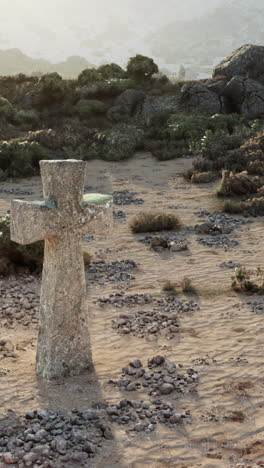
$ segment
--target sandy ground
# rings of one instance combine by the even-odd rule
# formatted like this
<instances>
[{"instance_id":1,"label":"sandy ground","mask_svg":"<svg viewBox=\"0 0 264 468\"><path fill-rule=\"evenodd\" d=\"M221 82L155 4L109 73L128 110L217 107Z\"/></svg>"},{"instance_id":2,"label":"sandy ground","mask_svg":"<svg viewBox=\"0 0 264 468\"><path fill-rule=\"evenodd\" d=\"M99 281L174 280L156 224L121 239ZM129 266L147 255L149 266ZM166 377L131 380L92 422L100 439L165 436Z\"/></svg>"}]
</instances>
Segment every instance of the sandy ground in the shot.
<instances>
[{"instance_id":1,"label":"sandy ground","mask_svg":"<svg viewBox=\"0 0 264 468\"><path fill-rule=\"evenodd\" d=\"M91 343L95 373L57 383L45 383L35 377L34 369L36 328L15 328L7 330L0 326L0 336L9 336L15 344L24 343L25 350L18 352L18 357L0 361L0 370L9 372L0 374L0 399L1 410L12 408L22 413L28 409L48 407L55 409L85 408L92 402L105 400L111 404L125 397L106 383L110 379L118 379L121 369L135 356L145 362L156 354L162 354L173 362L195 367L198 371L200 380L197 394L179 399L177 403L179 410L191 409L194 424L180 426L175 429L161 428L153 434L127 435L124 429L113 425L116 440L109 443L109 451L100 455L93 463L96 468L114 468L120 467L139 468L147 466L152 468L193 467L243 467L264 466L264 396L263 357L264 331L263 316L253 312L250 304L256 297L239 295L230 289L232 270L219 267L222 262L231 260L249 267L262 266L264 250L262 239L263 233L263 219L259 218L235 231L240 245L227 251L205 247L197 243L195 234L189 236L190 245L188 251L180 253L159 254L137 240L129 231L128 224L131 217L140 211L159 210L176 213L185 225L196 225L199 221L194 212L200 209L217 210L219 203L213 194L212 186L207 185L197 186L188 184L181 176L182 171L191 165L191 160L181 159L159 163L147 154L138 154L134 159L123 163L89 162L86 182L93 192L109 192L126 189L136 191L145 203L141 207L135 205L116 207L126 212L127 220L123 223L115 223L114 231L106 237L98 238L86 244L95 259L115 260L132 259L138 264L134 280L124 289L130 293L148 292L160 296L162 283L168 279L177 282L187 275L198 290L199 311L183 315L180 320L181 331L172 342L161 337L155 344L132 336L122 336L112 329L111 322L120 311L110 306L103 308L95 301L101 296L120 291L120 283L96 284L93 288L88 284ZM29 200L40 199L42 191L40 177L1 183L1 189L16 188L35 191L33 195L23 197ZM14 196L0 192L0 215L5 214ZM244 422L226 421L224 416L235 410L243 412L245 418Z\"/></svg>"}]
</instances>

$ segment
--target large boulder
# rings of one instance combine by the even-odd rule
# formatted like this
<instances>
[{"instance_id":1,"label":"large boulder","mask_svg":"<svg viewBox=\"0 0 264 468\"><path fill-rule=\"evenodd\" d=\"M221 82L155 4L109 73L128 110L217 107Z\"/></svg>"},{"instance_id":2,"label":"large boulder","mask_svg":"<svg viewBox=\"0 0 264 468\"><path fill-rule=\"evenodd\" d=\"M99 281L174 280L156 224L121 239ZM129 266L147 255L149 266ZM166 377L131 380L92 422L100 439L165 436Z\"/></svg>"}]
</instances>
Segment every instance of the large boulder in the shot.
<instances>
[{"instance_id":1,"label":"large boulder","mask_svg":"<svg viewBox=\"0 0 264 468\"><path fill-rule=\"evenodd\" d=\"M109 109L108 113L108 117L112 120L116 122L125 121L142 111L142 105L146 96L144 92L139 90L133 89L127 89L118 96L115 101L114 106Z\"/></svg>"},{"instance_id":2,"label":"large boulder","mask_svg":"<svg viewBox=\"0 0 264 468\"><path fill-rule=\"evenodd\" d=\"M260 118L264 116L264 86L260 83L256 81L251 79L247 79L239 76L235 76L228 83L224 92L225 104L227 112L239 113L249 119Z\"/></svg>"},{"instance_id":3,"label":"large boulder","mask_svg":"<svg viewBox=\"0 0 264 468\"><path fill-rule=\"evenodd\" d=\"M237 75L243 77L252 79L264 84L264 46L246 44L236 50L226 58L220 62L220 64L215 67L213 74L214 77L219 76L225 76L230 79Z\"/></svg>"},{"instance_id":4,"label":"large boulder","mask_svg":"<svg viewBox=\"0 0 264 468\"><path fill-rule=\"evenodd\" d=\"M182 87L181 92L180 104L184 110L194 110L201 113L213 114L217 114L221 112L221 101L216 93L208 89L208 87L200 83L196 82L188 82Z\"/></svg>"}]
</instances>

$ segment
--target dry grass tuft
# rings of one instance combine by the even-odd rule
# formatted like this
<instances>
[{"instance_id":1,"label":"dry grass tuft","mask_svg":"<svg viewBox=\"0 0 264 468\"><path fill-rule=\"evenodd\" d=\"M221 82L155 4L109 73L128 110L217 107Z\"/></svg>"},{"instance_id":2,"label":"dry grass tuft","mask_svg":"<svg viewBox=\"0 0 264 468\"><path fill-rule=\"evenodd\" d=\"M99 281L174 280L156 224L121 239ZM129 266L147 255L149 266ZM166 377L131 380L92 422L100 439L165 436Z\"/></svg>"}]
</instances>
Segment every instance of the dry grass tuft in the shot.
<instances>
[{"instance_id":1,"label":"dry grass tuft","mask_svg":"<svg viewBox=\"0 0 264 468\"><path fill-rule=\"evenodd\" d=\"M91 262L91 257L92 259L91 255L87 249L83 249L83 257L84 263L85 265L89 265Z\"/></svg>"},{"instance_id":2,"label":"dry grass tuft","mask_svg":"<svg viewBox=\"0 0 264 468\"><path fill-rule=\"evenodd\" d=\"M156 232L166 230L170 230L179 229L181 225L180 221L178 217L172 214L162 213L157 213L152 212L148 213L142 213L136 216L131 220L130 224L130 228L133 233L152 232Z\"/></svg>"},{"instance_id":3,"label":"dry grass tuft","mask_svg":"<svg viewBox=\"0 0 264 468\"><path fill-rule=\"evenodd\" d=\"M163 292L167 292L171 294L176 294L176 289L175 284L173 284L170 280L166 280L163 284L162 286L162 290Z\"/></svg>"},{"instance_id":4,"label":"dry grass tuft","mask_svg":"<svg viewBox=\"0 0 264 468\"><path fill-rule=\"evenodd\" d=\"M181 287L183 292L188 293L194 292L194 289L191 282L191 279L187 277L184 277L182 281L181 282Z\"/></svg>"}]
</instances>

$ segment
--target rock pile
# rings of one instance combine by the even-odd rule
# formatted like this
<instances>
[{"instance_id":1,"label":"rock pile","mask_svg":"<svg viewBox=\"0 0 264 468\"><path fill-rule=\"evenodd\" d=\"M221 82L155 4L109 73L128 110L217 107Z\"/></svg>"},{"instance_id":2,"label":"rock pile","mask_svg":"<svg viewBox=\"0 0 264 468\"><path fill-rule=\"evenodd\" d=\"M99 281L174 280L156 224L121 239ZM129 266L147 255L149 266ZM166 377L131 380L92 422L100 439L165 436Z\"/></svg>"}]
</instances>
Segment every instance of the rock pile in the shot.
<instances>
[{"instance_id":1,"label":"rock pile","mask_svg":"<svg viewBox=\"0 0 264 468\"><path fill-rule=\"evenodd\" d=\"M179 332L178 313L173 313L169 314L163 313L159 313L156 309L151 311L139 311L133 314L124 313L120 315L118 319L112 321L112 327L117 330L121 334L131 334L140 338L148 338L152 341L156 340L159 335L171 340Z\"/></svg>"},{"instance_id":2,"label":"rock pile","mask_svg":"<svg viewBox=\"0 0 264 468\"><path fill-rule=\"evenodd\" d=\"M132 314L128 313L123 313L119 315L118 319L112 321L112 327L117 330L121 334L131 334L138 337L147 339L150 341L156 341L159 336L164 337L169 340L173 339L179 332L179 326L178 317L180 312L190 312L199 309L199 305L192 300L188 301L181 301L172 296L165 299L155 300L155 307L150 311L146 311L142 310Z\"/></svg>"},{"instance_id":3,"label":"rock pile","mask_svg":"<svg viewBox=\"0 0 264 468\"><path fill-rule=\"evenodd\" d=\"M120 191L114 191L112 195L113 196L113 200L115 205L132 205L132 204L136 205L140 205L144 203L144 200L140 198L137 198L134 196L138 194L136 192L132 192L128 190L122 190Z\"/></svg>"},{"instance_id":4,"label":"rock pile","mask_svg":"<svg viewBox=\"0 0 264 468\"><path fill-rule=\"evenodd\" d=\"M159 399L152 399L149 401L134 401L123 399L115 405L110 406L106 410L109 417L110 421L118 424L127 426L126 432L144 432L149 433L155 431L157 428L159 423L167 426L174 429L176 426L185 422L191 424L192 420L190 411L188 410L182 413L176 412L174 406L169 402L163 402Z\"/></svg>"},{"instance_id":5,"label":"rock pile","mask_svg":"<svg viewBox=\"0 0 264 468\"><path fill-rule=\"evenodd\" d=\"M37 324L38 320L39 304L39 295L35 290L33 285L37 277L21 275L22 278L0 279L0 315L1 325L8 328L13 326L15 322L19 323L24 326L28 326L30 324Z\"/></svg>"},{"instance_id":6,"label":"rock pile","mask_svg":"<svg viewBox=\"0 0 264 468\"><path fill-rule=\"evenodd\" d=\"M135 262L130 259L120 261L106 262L102 260L93 262L89 265L88 272L90 282L98 282L103 285L106 282L125 282L130 281L136 278L132 275L131 275L130 271L135 269L137 266Z\"/></svg>"},{"instance_id":7,"label":"rock pile","mask_svg":"<svg viewBox=\"0 0 264 468\"><path fill-rule=\"evenodd\" d=\"M142 305L150 304L153 300L153 299L152 295L148 293L140 294L133 294L127 295L123 292L118 292L120 293L110 294L108 298L103 296L99 297L99 302L101 306L108 305L110 304L117 308L120 308L125 306L131 308L135 307L139 305L144 306Z\"/></svg>"},{"instance_id":8,"label":"rock pile","mask_svg":"<svg viewBox=\"0 0 264 468\"><path fill-rule=\"evenodd\" d=\"M188 394L196 391L199 379L196 371L193 368L187 369L186 375L181 372L182 365L178 365L178 370L176 365L168 361L162 356L156 356L149 360L145 369L140 359L136 358L131 360L129 364L122 369L122 374L120 380L116 381L111 380L107 383L115 387L118 387L121 392L132 392L140 390L152 397L149 401L138 401L122 400L117 405L113 405L106 410L111 420L120 424L132 424L132 428L128 429L138 432L144 431L149 432L154 431L157 423L162 423L172 427L176 424L180 424L185 420L191 424L191 416L188 410L184 413L176 413L172 403L163 400L170 394L175 401L182 395Z\"/></svg>"},{"instance_id":9,"label":"rock pile","mask_svg":"<svg viewBox=\"0 0 264 468\"><path fill-rule=\"evenodd\" d=\"M112 435L111 430L105 420L102 410L97 410L89 409L82 411L74 409L65 416L61 413L43 410L44 411L29 411L21 421L11 410L5 417L0 418L0 467L7 467L11 465L18 468L37 466L44 468L61 468L67 466L67 462L71 462L71 466L82 466L89 458L94 457L105 439L111 439Z\"/></svg>"}]
</instances>

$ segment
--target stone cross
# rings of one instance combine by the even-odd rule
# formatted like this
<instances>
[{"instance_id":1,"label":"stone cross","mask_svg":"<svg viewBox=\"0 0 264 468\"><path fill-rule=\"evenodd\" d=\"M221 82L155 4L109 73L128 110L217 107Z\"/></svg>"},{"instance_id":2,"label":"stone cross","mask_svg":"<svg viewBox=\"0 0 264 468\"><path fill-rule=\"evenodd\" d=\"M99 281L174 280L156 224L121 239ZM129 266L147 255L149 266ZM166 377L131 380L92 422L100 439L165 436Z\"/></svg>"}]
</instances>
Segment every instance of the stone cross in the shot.
<instances>
[{"instance_id":1,"label":"stone cross","mask_svg":"<svg viewBox=\"0 0 264 468\"><path fill-rule=\"evenodd\" d=\"M112 220L112 197L108 195L92 194L83 195L85 168L86 163L78 160L42 161L40 163L41 176L43 185L44 201L27 202L13 199L11 206L11 239L20 244L28 244L41 240L45 240L44 260L40 304L40 317L36 364L37 375L50 379L79 374L91 365L91 359L88 326L88 313L86 305L86 290L82 243L82 236L88 232L104 233L111 228Z\"/></svg>"}]
</instances>

